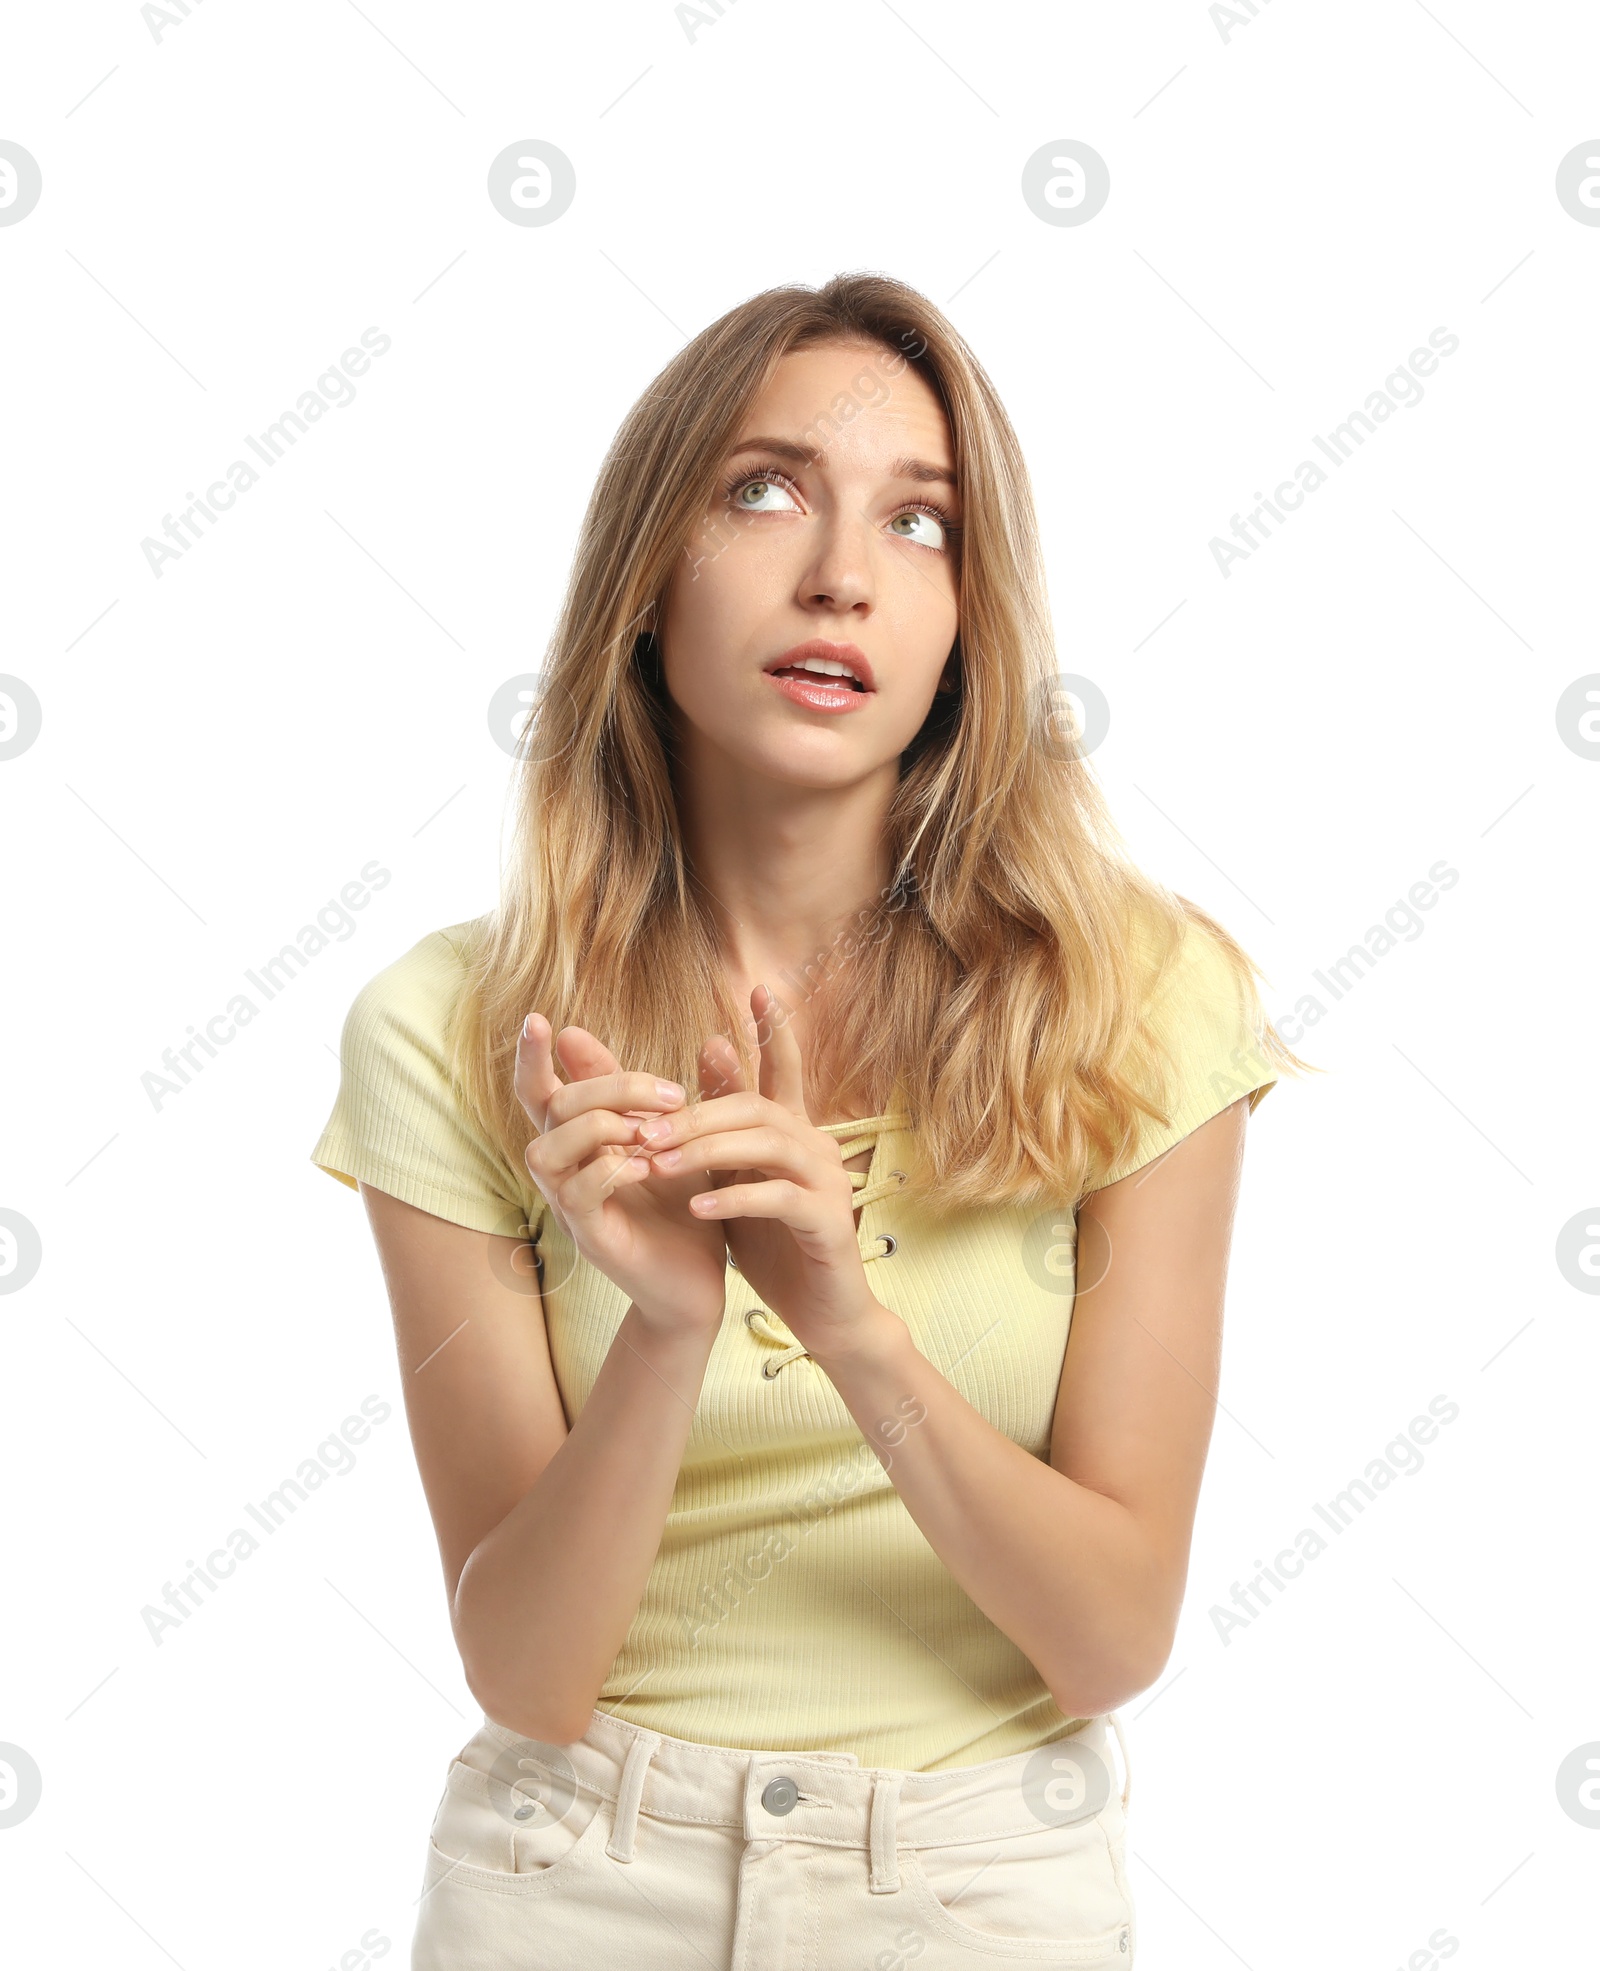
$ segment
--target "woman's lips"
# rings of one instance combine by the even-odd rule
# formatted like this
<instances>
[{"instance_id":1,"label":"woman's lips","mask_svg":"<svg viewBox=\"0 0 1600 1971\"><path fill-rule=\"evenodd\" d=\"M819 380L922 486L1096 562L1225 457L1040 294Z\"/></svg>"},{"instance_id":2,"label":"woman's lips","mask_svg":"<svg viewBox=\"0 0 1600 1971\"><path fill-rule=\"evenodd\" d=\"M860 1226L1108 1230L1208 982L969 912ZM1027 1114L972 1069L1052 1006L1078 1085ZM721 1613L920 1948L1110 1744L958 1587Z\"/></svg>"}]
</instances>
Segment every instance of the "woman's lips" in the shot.
<instances>
[{"instance_id":1,"label":"woman's lips","mask_svg":"<svg viewBox=\"0 0 1600 1971\"><path fill-rule=\"evenodd\" d=\"M797 705L816 711L833 713L851 711L864 704L873 693L857 688L845 680L826 677L822 675L768 672L764 674L775 688Z\"/></svg>"}]
</instances>

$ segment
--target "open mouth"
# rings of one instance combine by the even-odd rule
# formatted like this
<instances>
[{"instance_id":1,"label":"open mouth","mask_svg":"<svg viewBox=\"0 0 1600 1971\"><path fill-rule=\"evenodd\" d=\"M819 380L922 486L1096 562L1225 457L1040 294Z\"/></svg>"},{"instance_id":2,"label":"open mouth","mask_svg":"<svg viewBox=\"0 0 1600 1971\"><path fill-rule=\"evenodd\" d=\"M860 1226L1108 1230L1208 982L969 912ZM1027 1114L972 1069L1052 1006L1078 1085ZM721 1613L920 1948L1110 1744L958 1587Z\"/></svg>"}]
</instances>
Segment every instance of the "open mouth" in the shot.
<instances>
[{"instance_id":1,"label":"open mouth","mask_svg":"<svg viewBox=\"0 0 1600 1971\"><path fill-rule=\"evenodd\" d=\"M837 675L821 673L799 666L786 666L769 674L777 678L792 679L819 687L848 689L860 693L866 690L860 680L852 675Z\"/></svg>"}]
</instances>

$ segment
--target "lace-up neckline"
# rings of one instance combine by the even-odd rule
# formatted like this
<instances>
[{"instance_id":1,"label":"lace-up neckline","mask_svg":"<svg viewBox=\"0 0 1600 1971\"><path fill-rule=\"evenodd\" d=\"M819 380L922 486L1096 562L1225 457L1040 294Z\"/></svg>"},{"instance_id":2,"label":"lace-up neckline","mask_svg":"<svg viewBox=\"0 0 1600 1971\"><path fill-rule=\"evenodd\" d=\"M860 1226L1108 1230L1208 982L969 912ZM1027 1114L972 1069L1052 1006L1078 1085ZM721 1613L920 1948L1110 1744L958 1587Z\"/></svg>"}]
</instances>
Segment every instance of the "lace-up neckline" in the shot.
<instances>
[{"instance_id":1,"label":"lace-up neckline","mask_svg":"<svg viewBox=\"0 0 1600 1971\"><path fill-rule=\"evenodd\" d=\"M900 1191L908 1174L898 1168L878 1175L875 1171L882 1137L910 1128L913 1118L903 1110L891 1110L878 1115L819 1125L822 1132L836 1138L845 1162L869 1148L873 1154L867 1170L849 1171L853 1192L852 1209L864 1214L866 1207ZM746 1326L779 1345L779 1351L762 1362L761 1374L770 1381L789 1363L809 1353L766 1308L751 1306L744 1315ZM877 1234L859 1248L864 1265L888 1257L896 1250L896 1242L891 1235Z\"/></svg>"},{"instance_id":2,"label":"lace-up neckline","mask_svg":"<svg viewBox=\"0 0 1600 1971\"><path fill-rule=\"evenodd\" d=\"M871 1148L874 1166L881 1136L910 1127L911 1117L903 1111L890 1111L880 1115L817 1126L838 1141L843 1159L847 1162L865 1149ZM898 1190L905 1180L905 1173L897 1171L873 1176L873 1165L867 1171L849 1171L854 1193L853 1210L864 1211L865 1207Z\"/></svg>"}]
</instances>

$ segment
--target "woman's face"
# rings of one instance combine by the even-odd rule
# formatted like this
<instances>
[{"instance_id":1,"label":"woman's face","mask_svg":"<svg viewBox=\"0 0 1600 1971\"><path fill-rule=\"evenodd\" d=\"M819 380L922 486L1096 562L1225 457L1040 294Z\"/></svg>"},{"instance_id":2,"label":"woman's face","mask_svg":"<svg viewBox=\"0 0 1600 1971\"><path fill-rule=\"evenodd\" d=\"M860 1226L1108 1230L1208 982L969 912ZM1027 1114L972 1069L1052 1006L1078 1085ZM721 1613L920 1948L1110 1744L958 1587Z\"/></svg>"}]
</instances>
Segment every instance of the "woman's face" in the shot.
<instances>
[{"instance_id":1,"label":"woman's face","mask_svg":"<svg viewBox=\"0 0 1600 1971\"><path fill-rule=\"evenodd\" d=\"M717 490L669 585L657 631L665 681L691 771L712 753L778 780L809 786L844 785L900 756L925 722L958 629L960 515L951 434L937 395L911 365L887 347L828 344L788 353L749 410L725 459ZM813 673L806 681L779 681L777 670L806 657L855 663L863 689Z\"/></svg>"}]
</instances>

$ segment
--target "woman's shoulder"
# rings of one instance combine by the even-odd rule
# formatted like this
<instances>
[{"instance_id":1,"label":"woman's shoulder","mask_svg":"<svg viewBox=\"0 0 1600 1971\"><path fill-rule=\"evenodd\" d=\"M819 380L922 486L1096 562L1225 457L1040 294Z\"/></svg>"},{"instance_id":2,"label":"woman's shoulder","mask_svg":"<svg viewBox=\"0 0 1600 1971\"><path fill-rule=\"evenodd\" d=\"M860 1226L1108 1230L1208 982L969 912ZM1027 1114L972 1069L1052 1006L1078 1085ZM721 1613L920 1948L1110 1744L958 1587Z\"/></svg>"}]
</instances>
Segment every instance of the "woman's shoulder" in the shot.
<instances>
[{"instance_id":1,"label":"woman's shoulder","mask_svg":"<svg viewBox=\"0 0 1600 1971\"><path fill-rule=\"evenodd\" d=\"M1266 1023L1250 960L1225 926L1181 898L1178 916L1150 907L1134 922L1129 947L1139 1018L1119 1067L1141 1096L1162 1111L1163 1120L1141 1116L1134 1145L1088 1187L1096 1189L1136 1170L1244 1095L1253 1111L1278 1079L1278 1066L1265 1042Z\"/></svg>"},{"instance_id":2,"label":"woman's shoulder","mask_svg":"<svg viewBox=\"0 0 1600 1971\"><path fill-rule=\"evenodd\" d=\"M357 993L345 1017L340 1047L341 1079L334 1108L313 1151L313 1161L352 1188L361 1180L445 1219L485 1231L515 1231L524 1202L518 1181L467 1107L451 1070L449 1037L452 1016L467 978L481 918L431 930L370 977Z\"/></svg>"},{"instance_id":3,"label":"woman's shoulder","mask_svg":"<svg viewBox=\"0 0 1600 1971\"><path fill-rule=\"evenodd\" d=\"M1129 917L1129 948L1134 990L1142 1014L1154 1027L1166 1031L1186 1025L1197 1017L1250 1015L1256 1009L1250 962L1223 924L1183 898L1173 898L1175 909L1161 909L1149 901L1136 906Z\"/></svg>"},{"instance_id":4,"label":"woman's shoulder","mask_svg":"<svg viewBox=\"0 0 1600 1971\"><path fill-rule=\"evenodd\" d=\"M429 931L366 979L355 996L346 1018L357 1026L399 1022L417 1033L441 1040L460 997L484 920L478 917Z\"/></svg>"}]
</instances>

